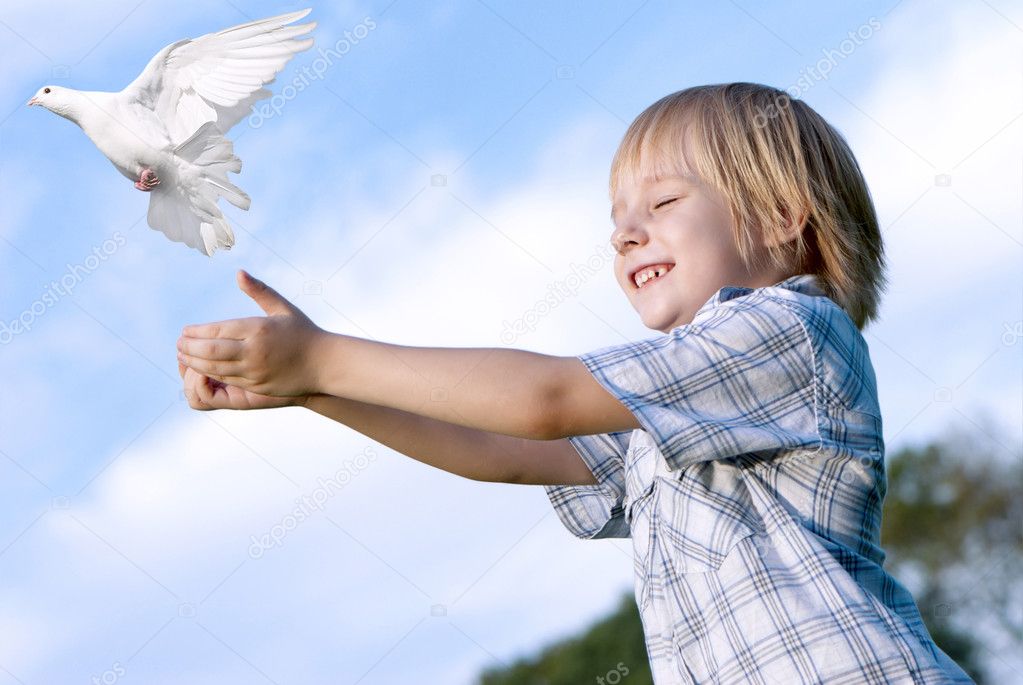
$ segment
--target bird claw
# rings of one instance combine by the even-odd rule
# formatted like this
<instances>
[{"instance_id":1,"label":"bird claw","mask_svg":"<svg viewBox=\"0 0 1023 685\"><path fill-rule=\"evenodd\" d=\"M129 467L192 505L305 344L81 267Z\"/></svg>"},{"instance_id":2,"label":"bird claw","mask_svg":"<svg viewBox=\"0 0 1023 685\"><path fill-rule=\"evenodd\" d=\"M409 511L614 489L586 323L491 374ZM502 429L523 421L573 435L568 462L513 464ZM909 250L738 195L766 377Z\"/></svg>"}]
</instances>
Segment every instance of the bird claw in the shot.
<instances>
[{"instance_id":1,"label":"bird claw","mask_svg":"<svg viewBox=\"0 0 1023 685\"><path fill-rule=\"evenodd\" d=\"M144 192L149 192L158 185L159 185L160 181L155 172L151 169L147 168L143 168L140 172L138 181L134 184L137 189Z\"/></svg>"}]
</instances>

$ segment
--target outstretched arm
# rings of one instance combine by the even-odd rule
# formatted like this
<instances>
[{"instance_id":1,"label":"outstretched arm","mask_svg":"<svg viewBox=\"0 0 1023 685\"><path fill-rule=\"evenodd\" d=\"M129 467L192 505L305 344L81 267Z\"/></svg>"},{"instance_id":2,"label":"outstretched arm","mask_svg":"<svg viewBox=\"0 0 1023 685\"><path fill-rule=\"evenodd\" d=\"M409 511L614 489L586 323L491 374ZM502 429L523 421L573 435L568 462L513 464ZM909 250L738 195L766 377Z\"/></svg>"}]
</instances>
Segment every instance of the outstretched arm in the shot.
<instances>
[{"instance_id":1,"label":"outstretched arm","mask_svg":"<svg viewBox=\"0 0 1023 685\"><path fill-rule=\"evenodd\" d=\"M186 327L178 343L180 362L213 379L261 394L275 396L330 395L412 413L469 428L515 437L542 440L640 427L634 416L595 380L579 359L497 348L432 348L395 345L330 333L315 326L299 309L266 285L239 270L238 284L269 315Z\"/></svg>"},{"instance_id":2,"label":"outstretched arm","mask_svg":"<svg viewBox=\"0 0 1023 685\"><path fill-rule=\"evenodd\" d=\"M596 483L595 478L568 440L534 440L493 433L441 421L417 414L333 396L318 394L304 399L303 406L348 426L366 436L418 461L472 480L524 484L586 485Z\"/></svg>"},{"instance_id":3,"label":"outstretched arm","mask_svg":"<svg viewBox=\"0 0 1023 685\"><path fill-rule=\"evenodd\" d=\"M502 435L456 425L400 410L322 394L283 398L256 394L206 377L179 363L179 372L184 383L184 392L191 408L203 411L218 409L250 410L294 406L302 406L350 427L368 437L425 464L474 480L522 484L587 485L596 483L595 477L568 440L533 440Z\"/></svg>"},{"instance_id":4,"label":"outstretched arm","mask_svg":"<svg viewBox=\"0 0 1023 685\"><path fill-rule=\"evenodd\" d=\"M538 440L639 427L632 414L598 384L578 358L545 355L522 350L494 348L432 348L395 345L341 335L327 334L320 342L315 364L321 369L318 392L408 411L443 421L495 433Z\"/></svg>"}]
</instances>

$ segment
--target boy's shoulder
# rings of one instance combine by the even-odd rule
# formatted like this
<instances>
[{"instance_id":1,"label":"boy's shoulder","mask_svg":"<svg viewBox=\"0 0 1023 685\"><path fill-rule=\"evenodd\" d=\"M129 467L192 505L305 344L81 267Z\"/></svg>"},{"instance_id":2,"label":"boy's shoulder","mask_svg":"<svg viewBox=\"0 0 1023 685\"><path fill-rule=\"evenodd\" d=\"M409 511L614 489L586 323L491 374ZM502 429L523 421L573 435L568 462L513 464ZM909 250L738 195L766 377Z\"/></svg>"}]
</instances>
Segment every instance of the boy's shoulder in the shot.
<instances>
[{"instance_id":1,"label":"boy's shoulder","mask_svg":"<svg viewBox=\"0 0 1023 685\"><path fill-rule=\"evenodd\" d=\"M814 338L835 337L849 339L861 338L860 332L846 311L827 295L821 286L819 277L814 274L802 273L787 278L771 286L753 288L741 286L725 286L719 289L696 313L690 325L696 328L713 327L737 315L754 314L774 310L773 316L794 316L799 319L806 335Z\"/></svg>"},{"instance_id":2,"label":"boy's shoulder","mask_svg":"<svg viewBox=\"0 0 1023 685\"><path fill-rule=\"evenodd\" d=\"M786 326L781 321L789 321L788 330L799 330L809 346L809 359L818 378L824 402L880 417L876 379L869 353L869 346L847 312L824 292L816 274L799 274L767 287L754 288L731 286L724 286L707 302L694 319L693 323L713 328L737 317L744 320L741 330L754 329L765 341L774 340L777 333Z\"/></svg>"},{"instance_id":3,"label":"boy's shoulder","mask_svg":"<svg viewBox=\"0 0 1023 685\"><path fill-rule=\"evenodd\" d=\"M749 306L766 302L780 300L799 304L815 309L825 304L822 300L832 306L837 306L827 295L822 288L817 275L804 273L792 276L773 285L755 288L740 286L725 286L720 289L703 305L694 318L694 322L702 316L727 303L731 302L731 306ZM732 302L733 300L741 300L741 302Z\"/></svg>"}]
</instances>

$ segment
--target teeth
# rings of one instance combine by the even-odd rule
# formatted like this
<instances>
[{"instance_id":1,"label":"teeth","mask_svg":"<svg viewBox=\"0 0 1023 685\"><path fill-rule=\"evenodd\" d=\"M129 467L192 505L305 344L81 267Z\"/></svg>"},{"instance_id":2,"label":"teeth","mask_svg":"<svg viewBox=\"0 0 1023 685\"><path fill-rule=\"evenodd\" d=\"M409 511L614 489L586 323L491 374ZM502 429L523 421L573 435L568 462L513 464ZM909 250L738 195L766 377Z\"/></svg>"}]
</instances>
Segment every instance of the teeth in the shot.
<instances>
[{"instance_id":1,"label":"teeth","mask_svg":"<svg viewBox=\"0 0 1023 685\"><path fill-rule=\"evenodd\" d=\"M661 265L652 269L648 269L646 272L638 273L634 277L637 287L642 287L648 281L656 277L663 276L670 268L666 265Z\"/></svg>"}]
</instances>

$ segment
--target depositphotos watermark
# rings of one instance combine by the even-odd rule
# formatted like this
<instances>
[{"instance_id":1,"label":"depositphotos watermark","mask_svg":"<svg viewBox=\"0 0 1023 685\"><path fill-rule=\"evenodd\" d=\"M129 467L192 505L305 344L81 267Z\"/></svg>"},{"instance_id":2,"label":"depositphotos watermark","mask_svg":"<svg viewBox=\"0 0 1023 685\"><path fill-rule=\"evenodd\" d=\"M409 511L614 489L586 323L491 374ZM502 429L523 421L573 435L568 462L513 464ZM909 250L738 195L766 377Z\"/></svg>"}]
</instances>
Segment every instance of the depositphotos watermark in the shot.
<instances>
[{"instance_id":1,"label":"depositphotos watermark","mask_svg":"<svg viewBox=\"0 0 1023 685\"><path fill-rule=\"evenodd\" d=\"M30 331L37 321L41 317L63 297L71 295L74 288L126 243L127 239L120 231L115 231L111 238L105 239L100 246L94 246L91 253L83 259L81 264L67 263L65 272L58 281L51 281L42 295L22 311L16 318L9 321L0 320L0 345L7 345L19 334Z\"/></svg>"},{"instance_id":2,"label":"depositphotos watermark","mask_svg":"<svg viewBox=\"0 0 1023 685\"><path fill-rule=\"evenodd\" d=\"M260 128L265 121L281 114L286 104L311 85L313 81L322 80L327 71L334 66L335 60L339 59L350 52L353 47L368 36L370 32L376 28L377 23L368 15L350 30L345 30L343 36L330 48L317 47L318 57L309 64L305 65L297 75L276 94L263 104L255 107L248 119L249 126L256 129Z\"/></svg>"},{"instance_id":3,"label":"depositphotos watermark","mask_svg":"<svg viewBox=\"0 0 1023 685\"><path fill-rule=\"evenodd\" d=\"M784 109L788 107L791 98L799 98L819 82L827 80L840 61L848 57L877 31L882 27L880 21L872 16L866 22L855 29L848 32L848 37L840 42L837 48L823 48L821 52L823 56L812 65L803 68L797 81L784 89L785 93L777 96L772 104L759 109L754 118L755 125L761 129L769 120L777 116Z\"/></svg>"},{"instance_id":4,"label":"depositphotos watermark","mask_svg":"<svg viewBox=\"0 0 1023 685\"><path fill-rule=\"evenodd\" d=\"M1003 332L1001 336L1001 341L1005 346L1013 346L1023 338L1023 320L1019 320L1014 322L1003 322Z\"/></svg>"},{"instance_id":5,"label":"depositphotos watermark","mask_svg":"<svg viewBox=\"0 0 1023 685\"><path fill-rule=\"evenodd\" d=\"M122 677L126 674L126 669L121 665L119 661L115 661L111 667L98 676L94 675L91 677L89 682L93 685L113 685Z\"/></svg>"},{"instance_id":6,"label":"depositphotos watermark","mask_svg":"<svg viewBox=\"0 0 1023 685\"><path fill-rule=\"evenodd\" d=\"M577 295L579 290L588 278L604 269L613 258L615 250L608 242L597 247L594 253L588 256L583 266L571 262L572 273L561 279L548 283L546 296L542 299L538 300L520 316L512 321L502 321L503 329L500 335L502 343L511 345L521 336L536 329L538 321L546 316L568 298Z\"/></svg>"},{"instance_id":7,"label":"depositphotos watermark","mask_svg":"<svg viewBox=\"0 0 1023 685\"><path fill-rule=\"evenodd\" d=\"M597 685L617 685L623 681L629 674L630 670L627 665L620 661L615 668L611 669L603 676L597 676L596 681Z\"/></svg>"},{"instance_id":8,"label":"depositphotos watermark","mask_svg":"<svg viewBox=\"0 0 1023 685\"><path fill-rule=\"evenodd\" d=\"M378 457L372 446L368 446L352 459L346 460L341 467L329 478L317 477L317 487L307 494L295 499L296 507L265 533L259 536L251 535L248 556L253 559L259 559L270 549L281 546L288 534L309 518L317 511L322 511L328 501L357 475L365 470Z\"/></svg>"}]
</instances>

